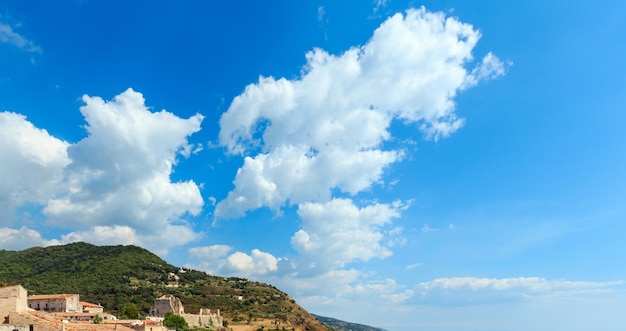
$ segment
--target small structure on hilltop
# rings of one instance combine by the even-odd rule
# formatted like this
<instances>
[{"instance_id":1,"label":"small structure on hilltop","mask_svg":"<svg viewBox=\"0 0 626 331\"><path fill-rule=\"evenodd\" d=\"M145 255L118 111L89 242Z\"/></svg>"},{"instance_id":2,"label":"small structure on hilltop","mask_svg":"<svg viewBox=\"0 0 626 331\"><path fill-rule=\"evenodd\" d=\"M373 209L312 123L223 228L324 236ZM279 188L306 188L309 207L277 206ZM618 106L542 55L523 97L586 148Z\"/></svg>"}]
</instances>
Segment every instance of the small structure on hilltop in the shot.
<instances>
[{"instance_id":1,"label":"small structure on hilltop","mask_svg":"<svg viewBox=\"0 0 626 331\"><path fill-rule=\"evenodd\" d=\"M184 306L179 298L170 294L166 294L156 299L154 305L149 312L150 316L160 319L164 318L167 313L171 313L183 317L189 326L193 328L198 327L210 328L211 329L223 327L223 318L221 317L219 309L213 309L201 308L199 314L189 314L184 312Z\"/></svg>"}]
</instances>

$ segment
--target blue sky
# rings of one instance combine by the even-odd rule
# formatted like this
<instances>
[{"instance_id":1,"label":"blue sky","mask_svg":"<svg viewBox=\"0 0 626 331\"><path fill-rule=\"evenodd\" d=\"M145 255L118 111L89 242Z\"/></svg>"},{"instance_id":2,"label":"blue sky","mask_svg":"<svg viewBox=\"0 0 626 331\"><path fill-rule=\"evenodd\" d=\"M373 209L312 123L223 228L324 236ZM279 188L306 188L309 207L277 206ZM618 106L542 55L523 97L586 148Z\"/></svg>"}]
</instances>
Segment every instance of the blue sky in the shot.
<instances>
[{"instance_id":1,"label":"blue sky","mask_svg":"<svg viewBox=\"0 0 626 331\"><path fill-rule=\"evenodd\" d=\"M287 292L310 312L394 330L620 330L626 321L624 250L626 181L626 113L626 27L624 2L518 1L282 1L174 2L164 1L0 1L0 248L12 250L82 241L98 244L134 244L150 249L174 265L190 267L225 276L241 276L270 283Z\"/></svg>"}]
</instances>

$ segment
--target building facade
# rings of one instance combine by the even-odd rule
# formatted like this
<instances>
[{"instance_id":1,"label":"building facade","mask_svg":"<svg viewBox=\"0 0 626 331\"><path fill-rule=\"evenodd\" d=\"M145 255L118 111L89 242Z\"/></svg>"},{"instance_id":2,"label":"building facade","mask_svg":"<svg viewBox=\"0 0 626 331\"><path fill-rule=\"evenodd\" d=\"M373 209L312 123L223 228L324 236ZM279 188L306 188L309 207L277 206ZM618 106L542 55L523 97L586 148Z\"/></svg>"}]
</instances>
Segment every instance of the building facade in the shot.
<instances>
[{"instance_id":1,"label":"building facade","mask_svg":"<svg viewBox=\"0 0 626 331\"><path fill-rule=\"evenodd\" d=\"M83 309L80 303L78 294L54 294L50 295L34 295L28 296L28 307L35 310L50 312L82 312Z\"/></svg>"}]
</instances>

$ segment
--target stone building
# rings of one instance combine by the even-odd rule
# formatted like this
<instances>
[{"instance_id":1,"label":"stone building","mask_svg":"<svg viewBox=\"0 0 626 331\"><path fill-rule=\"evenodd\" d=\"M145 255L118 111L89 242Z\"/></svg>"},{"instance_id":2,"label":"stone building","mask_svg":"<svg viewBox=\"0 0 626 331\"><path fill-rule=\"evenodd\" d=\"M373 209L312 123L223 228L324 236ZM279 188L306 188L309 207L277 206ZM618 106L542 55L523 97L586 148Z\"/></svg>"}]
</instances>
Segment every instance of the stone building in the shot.
<instances>
[{"instance_id":1,"label":"stone building","mask_svg":"<svg viewBox=\"0 0 626 331\"><path fill-rule=\"evenodd\" d=\"M26 305L27 292L22 286L18 285L16 286L11 286L0 288L0 318L3 319L7 316L9 312L23 312L28 310L27 303ZM1 319L0 323L2 323Z\"/></svg>"},{"instance_id":2,"label":"stone building","mask_svg":"<svg viewBox=\"0 0 626 331\"><path fill-rule=\"evenodd\" d=\"M154 305L149 312L150 316L160 317L164 317L168 313L172 313L178 315L184 314L184 308L182 303L179 298L170 294L166 294L156 299Z\"/></svg>"},{"instance_id":3,"label":"stone building","mask_svg":"<svg viewBox=\"0 0 626 331\"><path fill-rule=\"evenodd\" d=\"M98 304L95 304L87 302L82 301L81 300L80 305L82 308L82 312L87 313L103 313L104 311L104 307Z\"/></svg>"},{"instance_id":4,"label":"stone building","mask_svg":"<svg viewBox=\"0 0 626 331\"><path fill-rule=\"evenodd\" d=\"M184 318L188 325L193 328L198 327L203 327L212 329L220 327L223 327L223 319L220 315L220 309L213 309L201 308L199 314L189 314L184 312L184 307L180 299L170 294L162 296L155 300L155 304L150 310L149 314L153 317L163 318L168 313L172 313L176 315L179 315Z\"/></svg>"},{"instance_id":5,"label":"stone building","mask_svg":"<svg viewBox=\"0 0 626 331\"><path fill-rule=\"evenodd\" d=\"M82 312L82 307L79 300L79 294L53 294L49 295L34 295L28 296L28 308L49 312Z\"/></svg>"}]
</instances>

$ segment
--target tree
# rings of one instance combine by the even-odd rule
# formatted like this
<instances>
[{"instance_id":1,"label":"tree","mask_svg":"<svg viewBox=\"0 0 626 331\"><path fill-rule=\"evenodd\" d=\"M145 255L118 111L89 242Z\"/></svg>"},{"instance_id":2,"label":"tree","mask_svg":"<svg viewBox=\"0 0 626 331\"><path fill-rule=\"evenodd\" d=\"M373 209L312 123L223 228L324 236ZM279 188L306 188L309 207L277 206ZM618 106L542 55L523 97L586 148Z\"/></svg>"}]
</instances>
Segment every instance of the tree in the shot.
<instances>
[{"instance_id":1,"label":"tree","mask_svg":"<svg viewBox=\"0 0 626 331\"><path fill-rule=\"evenodd\" d=\"M101 316L97 315L96 315L93 320L93 323L96 324L100 324L102 321L103 320Z\"/></svg>"},{"instance_id":2,"label":"tree","mask_svg":"<svg viewBox=\"0 0 626 331\"><path fill-rule=\"evenodd\" d=\"M131 303L127 303L122 306L121 311L121 317L125 319L139 319L139 315L137 306L135 304Z\"/></svg>"},{"instance_id":3,"label":"tree","mask_svg":"<svg viewBox=\"0 0 626 331\"><path fill-rule=\"evenodd\" d=\"M167 313L164 318L163 323L163 325L167 327L174 328L178 331L184 331L188 329L188 325L184 318L182 316L173 314L171 313Z\"/></svg>"}]
</instances>

